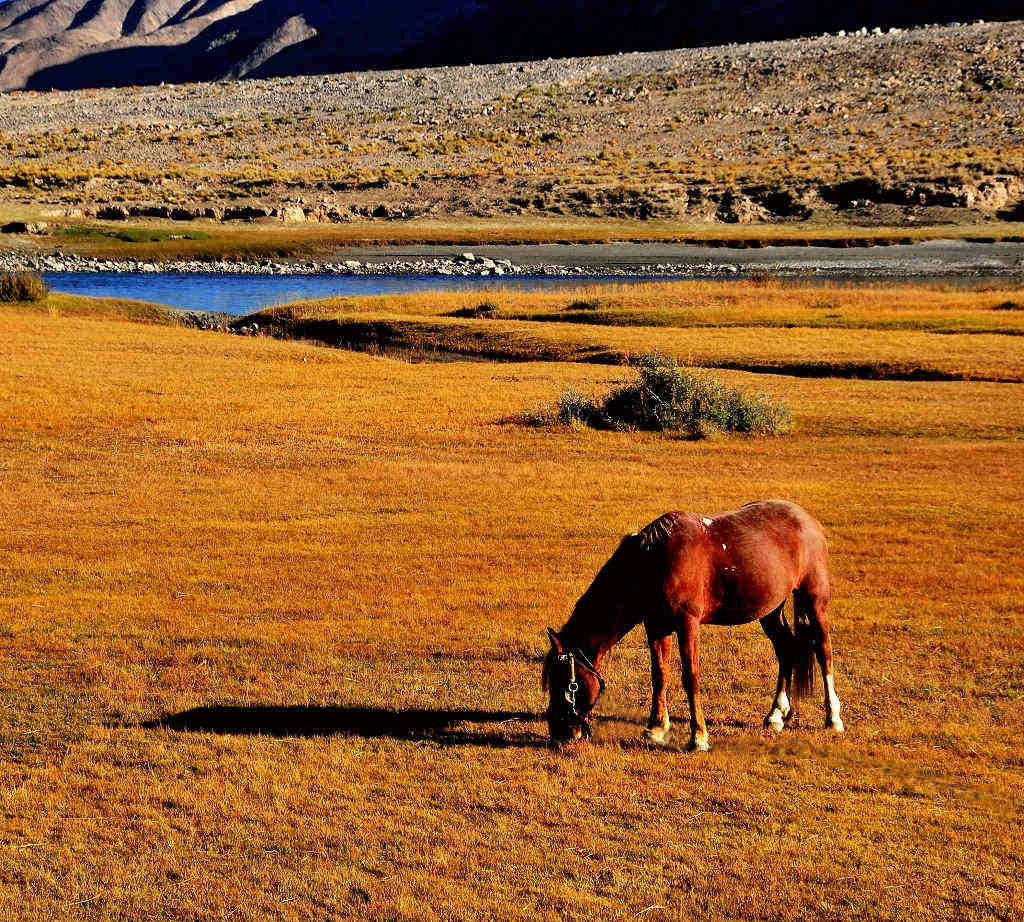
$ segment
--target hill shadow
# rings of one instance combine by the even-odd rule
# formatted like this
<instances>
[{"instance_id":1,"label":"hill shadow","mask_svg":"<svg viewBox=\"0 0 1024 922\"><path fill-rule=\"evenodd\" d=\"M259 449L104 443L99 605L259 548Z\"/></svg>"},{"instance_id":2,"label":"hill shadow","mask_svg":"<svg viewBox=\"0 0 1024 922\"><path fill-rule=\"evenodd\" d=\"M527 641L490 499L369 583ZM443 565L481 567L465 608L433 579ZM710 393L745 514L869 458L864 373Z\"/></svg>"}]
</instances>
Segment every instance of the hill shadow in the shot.
<instances>
[{"instance_id":1,"label":"hill shadow","mask_svg":"<svg viewBox=\"0 0 1024 922\"><path fill-rule=\"evenodd\" d=\"M546 745L546 737L541 735L530 738L489 730L481 732L468 725L530 723L542 720L542 715L526 712L471 709L390 709L361 706L346 707L260 706L203 706L164 716L141 724L144 729L162 729L181 732L201 732L231 735L262 735L278 737L316 737L337 735L431 741L447 745L479 745L497 747L540 747Z\"/></svg>"}]
</instances>

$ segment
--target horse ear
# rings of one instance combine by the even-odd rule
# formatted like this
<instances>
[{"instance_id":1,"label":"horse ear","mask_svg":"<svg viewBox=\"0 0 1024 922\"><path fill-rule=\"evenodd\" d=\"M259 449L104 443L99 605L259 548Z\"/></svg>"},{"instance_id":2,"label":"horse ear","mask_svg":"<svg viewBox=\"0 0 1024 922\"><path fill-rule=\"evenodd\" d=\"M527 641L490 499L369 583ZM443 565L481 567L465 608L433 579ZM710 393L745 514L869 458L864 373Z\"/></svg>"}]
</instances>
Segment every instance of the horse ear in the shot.
<instances>
[{"instance_id":1,"label":"horse ear","mask_svg":"<svg viewBox=\"0 0 1024 922\"><path fill-rule=\"evenodd\" d=\"M556 653L561 654L564 649L556 631L550 627L546 629L552 645L552 648Z\"/></svg>"}]
</instances>

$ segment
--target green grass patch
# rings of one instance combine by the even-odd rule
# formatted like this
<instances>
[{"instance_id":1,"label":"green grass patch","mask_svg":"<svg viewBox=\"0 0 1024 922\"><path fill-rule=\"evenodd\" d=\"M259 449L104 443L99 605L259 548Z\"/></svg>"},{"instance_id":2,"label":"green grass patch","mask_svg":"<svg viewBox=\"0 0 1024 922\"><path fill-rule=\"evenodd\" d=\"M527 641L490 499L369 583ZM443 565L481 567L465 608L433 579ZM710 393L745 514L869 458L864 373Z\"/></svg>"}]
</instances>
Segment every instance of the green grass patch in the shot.
<instances>
[{"instance_id":1,"label":"green grass patch","mask_svg":"<svg viewBox=\"0 0 1024 922\"><path fill-rule=\"evenodd\" d=\"M78 240L104 238L133 244L150 243L178 240L205 240L211 238L209 233L192 230L186 232L148 228L107 228L99 226L69 225L54 230L54 234Z\"/></svg>"},{"instance_id":2,"label":"green grass patch","mask_svg":"<svg viewBox=\"0 0 1024 922\"><path fill-rule=\"evenodd\" d=\"M310 222L302 225L261 224L232 221L221 224L206 221L200 230L186 222L172 226L167 219L131 219L131 226L114 226L109 222L84 219L52 228L48 240L77 255L107 258L129 255L155 261L176 259L263 258L300 258L337 256L339 248L426 244L464 246L557 243L670 242L728 248L748 248L779 244L808 244L838 247L880 245L937 239L1012 240L1024 238L1024 222L993 221L959 225L930 225L918 227L863 227L838 224L760 226L755 237L748 225L711 225L699 220L646 220L546 217L463 218L421 218L398 221L367 220L338 224ZM12 216L24 218L21 210Z\"/></svg>"}]
</instances>

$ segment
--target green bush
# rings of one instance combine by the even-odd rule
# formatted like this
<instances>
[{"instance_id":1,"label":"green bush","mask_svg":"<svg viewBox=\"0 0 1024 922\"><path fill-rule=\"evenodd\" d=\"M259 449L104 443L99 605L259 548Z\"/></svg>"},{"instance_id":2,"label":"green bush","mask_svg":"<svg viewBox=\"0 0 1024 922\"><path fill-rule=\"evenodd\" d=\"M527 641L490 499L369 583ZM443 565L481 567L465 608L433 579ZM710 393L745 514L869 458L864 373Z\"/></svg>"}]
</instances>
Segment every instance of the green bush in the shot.
<instances>
[{"instance_id":1,"label":"green bush","mask_svg":"<svg viewBox=\"0 0 1024 922\"><path fill-rule=\"evenodd\" d=\"M0 272L0 302L38 302L44 300L49 292L49 288L39 273L31 271Z\"/></svg>"},{"instance_id":2,"label":"green bush","mask_svg":"<svg viewBox=\"0 0 1024 922\"><path fill-rule=\"evenodd\" d=\"M568 389L553 412L534 414L530 421L536 424L584 425L600 429L680 432L695 438L707 437L718 432L738 432L750 434L779 434L792 428L792 416L787 404L762 395L731 387L709 376L684 370L672 359L656 355L645 355L636 362L637 380L614 391L599 403Z\"/></svg>"}]
</instances>

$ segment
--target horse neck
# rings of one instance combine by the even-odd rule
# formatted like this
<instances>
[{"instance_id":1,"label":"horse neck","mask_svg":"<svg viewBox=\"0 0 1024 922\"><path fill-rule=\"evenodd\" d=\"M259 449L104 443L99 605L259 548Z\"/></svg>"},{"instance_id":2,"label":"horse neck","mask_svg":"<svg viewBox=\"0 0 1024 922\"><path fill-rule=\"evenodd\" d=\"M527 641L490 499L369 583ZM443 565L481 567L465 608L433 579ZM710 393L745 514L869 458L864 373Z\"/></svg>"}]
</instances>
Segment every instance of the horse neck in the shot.
<instances>
[{"instance_id":1,"label":"horse neck","mask_svg":"<svg viewBox=\"0 0 1024 922\"><path fill-rule=\"evenodd\" d=\"M598 667L607 653L638 621L626 624L619 615L619 606L612 606L590 603L585 599L581 599L569 620L559 633L559 637L565 646L579 650Z\"/></svg>"}]
</instances>

